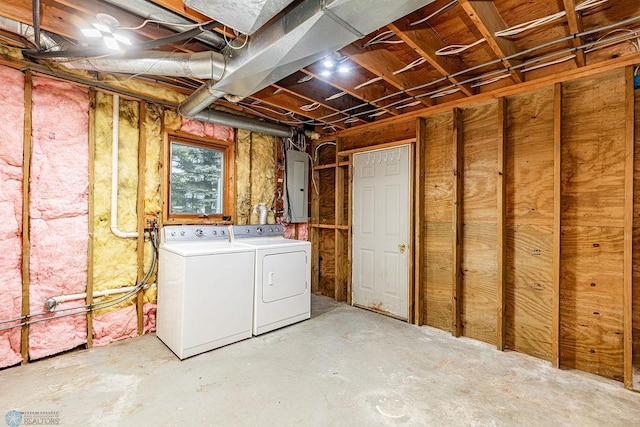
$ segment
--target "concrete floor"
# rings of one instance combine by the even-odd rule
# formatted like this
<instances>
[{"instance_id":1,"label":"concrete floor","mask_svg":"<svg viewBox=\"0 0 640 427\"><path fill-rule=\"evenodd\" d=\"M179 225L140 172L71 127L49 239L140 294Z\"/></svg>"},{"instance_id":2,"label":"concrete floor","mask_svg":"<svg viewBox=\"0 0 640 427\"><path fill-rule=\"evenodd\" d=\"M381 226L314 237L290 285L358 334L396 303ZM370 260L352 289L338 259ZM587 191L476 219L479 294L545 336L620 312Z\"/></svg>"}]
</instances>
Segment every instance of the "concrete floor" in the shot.
<instances>
[{"instance_id":1,"label":"concrete floor","mask_svg":"<svg viewBox=\"0 0 640 427\"><path fill-rule=\"evenodd\" d=\"M414 326L321 297L313 297L313 316L311 320L180 362L153 334L98 348L73 352L0 372L0 418L10 410L57 412L61 425L80 426L245 426L510 425L638 425L640 421L640 395L626 390L619 383L575 371L556 370L544 361L511 352L501 353L488 345L464 338L456 339L436 329Z\"/></svg>"}]
</instances>

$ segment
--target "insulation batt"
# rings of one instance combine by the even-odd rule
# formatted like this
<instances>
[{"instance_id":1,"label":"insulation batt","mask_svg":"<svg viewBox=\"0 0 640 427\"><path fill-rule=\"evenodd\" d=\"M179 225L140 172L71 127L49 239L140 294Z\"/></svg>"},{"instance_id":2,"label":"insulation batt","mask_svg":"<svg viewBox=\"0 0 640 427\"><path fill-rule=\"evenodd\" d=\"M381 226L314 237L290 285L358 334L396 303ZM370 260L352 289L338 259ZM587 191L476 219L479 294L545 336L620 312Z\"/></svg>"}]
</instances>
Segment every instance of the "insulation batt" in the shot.
<instances>
[{"instance_id":1,"label":"insulation batt","mask_svg":"<svg viewBox=\"0 0 640 427\"><path fill-rule=\"evenodd\" d=\"M231 142L234 141L234 129L227 126L210 123L206 123L183 117L182 120L181 131L200 136L212 138Z\"/></svg>"},{"instance_id":2,"label":"insulation batt","mask_svg":"<svg viewBox=\"0 0 640 427\"><path fill-rule=\"evenodd\" d=\"M260 216L252 210L256 203L264 203L269 209L273 204L275 193L275 173L276 165L274 137L244 130L238 130L236 152L236 192L237 196L236 213L236 223L240 225L249 224L257 224ZM267 222L273 224L275 220L273 211L269 210Z\"/></svg>"},{"instance_id":3,"label":"insulation batt","mask_svg":"<svg viewBox=\"0 0 640 427\"><path fill-rule=\"evenodd\" d=\"M53 296L85 292L87 283L88 199L88 91L67 83L35 76L33 80L32 107L32 138L30 230L31 251L30 264L30 313L42 312L44 301ZM37 359L70 349L86 342L87 331L85 313L45 322L30 325L29 344L30 359ZM78 301L71 301L59 307L78 306Z\"/></svg>"},{"instance_id":4,"label":"insulation batt","mask_svg":"<svg viewBox=\"0 0 640 427\"><path fill-rule=\"evenodd\" d=\"M15 69L0 66L0 117L0 182L0 249L0 308L0 320L10 319L20 317L22 300L21 296L22 282L21 274L22 250L21 240L22 218L23 143L24 113L24 75ZM0 368L17 364L22 360L20 352L21 328L0 332Z\"/></svg>"},{"instance_id":5,"label":"insulation batt","mask_svg":"<svg viewBox=\"0 0 640 427\"><path fill-rule=\"evenodd\" d=\"M137 239L121 239L111 233L111 166L113 123L112 117L113 97L99 92L96 96L95 131L94 217L93 285L95 291L121 287L134 286L137 280ZM118 228L122 231L128 232L137 230L137 187L138 179L139 103L121 99L119 112L118 199ZM94 312L93 343L97 346L137 335L137 319L132 299L115 306Z\"/></svg>"}]
</instances>

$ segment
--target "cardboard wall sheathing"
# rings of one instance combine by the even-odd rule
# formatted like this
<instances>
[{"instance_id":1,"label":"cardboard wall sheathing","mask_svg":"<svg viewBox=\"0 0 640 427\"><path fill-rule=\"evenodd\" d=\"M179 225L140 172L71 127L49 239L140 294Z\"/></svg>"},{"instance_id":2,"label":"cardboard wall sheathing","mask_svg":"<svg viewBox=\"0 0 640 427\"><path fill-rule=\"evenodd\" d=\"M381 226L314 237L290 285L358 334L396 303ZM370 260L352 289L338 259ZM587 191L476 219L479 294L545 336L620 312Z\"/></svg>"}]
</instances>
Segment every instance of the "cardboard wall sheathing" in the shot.
<instances>
[{"instance_id":1,"label":"cardboard wall sheathing","mask_svg":"<svg viewBox=\"0 0 640 427\"><path fill-rule=\"evenodd\" d=\"M497 158L498 152L497 129L497 103L491 103L464 109L462 113L463 199L462 258L461 262L462 276L462 301L461 316L463 328L463 335L489 343L496 343L496 317L497 277L496 273L497 199Z\"/></svg>"},{"instance_id":2,"label":"cardboard wall sheathing","mask_svg":"<svg viewBox=\"0 0 640 427\"><path fill-rule=\"evenodd\" d=\"M539 90L507 98L506 163L506 257L505 300L506 348L548 360L552 359L552 345L553 253L554 187L554 88L550 86Z\"/></svg>"},{"instance_id":3,"label":"cardboard wall sheathing","mask_svg":"<svg viewBox=\"0 0 640 427\"><path fill-rule=\"evenodd\" d=\"M612 73L581 79L563 84L562 99L562 218L561 303L561 365L620 380L623 373L623 267L625 155L625 84L624 69Z\"/></svg>"},{"instance_id":4,"label":"cardboard wall sheathing","mask_svg":"<svg viewBox=\"0 0 640 427\"><path fill-rule=\"evenodd\" d=\"M21 314L22 294L22 276L21 272L22 252L22 202L23 161L24 97L24 76L20 71L0 66L0 85L3 89L0 94L0 165L0 254L0 320L19 318ZM20 363L22 359L20 351L21 328L14 328L0 333L0 368Z\"/></svg>"},{"instance_id":5,"label":"cardboard wall sheathing","mask_svg":"<svg viewBox=\"0 0 640 427\"><path fill-rule=\"evenodd\" d=\"M33 81L32 136L30 235L31 246L30 269L30 313L37 313L44 310L44 302L48 297L85 292L87 283L88 199L88 91L61 81L35 77ZM85 313L30 325L29 335L29 354L31 359L37 359L70 349L86 342L87 331ZM59 308L83 305L81 300L60 304Z\"/></svg>"},{"instance_id":6,"label":"cardboard wall sheathing","mask_svg":"<svg viewBox=\"0 0 640 427\"><path fill-rule=\"evenodd\" d=\"M423 312L424 321L427 325L450 331L452 324L452 233L453 185L454 177L452 173L453 163L453 117L451 111L426 119L425 152L425 194L419 196L424 198L425 214L422 232L424 244L424 252L422 293L424 297Z\"/></svg>"}]
</instances>

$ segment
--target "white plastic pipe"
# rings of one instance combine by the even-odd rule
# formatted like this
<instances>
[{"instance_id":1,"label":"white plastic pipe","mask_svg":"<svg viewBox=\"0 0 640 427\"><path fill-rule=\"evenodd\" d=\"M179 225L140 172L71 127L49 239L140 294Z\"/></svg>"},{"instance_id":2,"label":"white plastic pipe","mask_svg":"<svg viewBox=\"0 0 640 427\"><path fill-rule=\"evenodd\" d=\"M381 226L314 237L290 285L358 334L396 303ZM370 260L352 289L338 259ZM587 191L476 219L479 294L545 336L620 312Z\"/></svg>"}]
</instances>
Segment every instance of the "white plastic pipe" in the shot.
<instances>
[{"instance_id":1,"label":"white plastic pipe","mask_svg":"<svg viewBox=\"0 0 640 427\"><path fill-rule=\"evenodd\" d=\"M254 210L257 213L259 213L259 225L263 225L267 224L267 221L268 209L265 204L266 203L259 203L255 205Z\"/></svg>"},{"instance_id":2,"label":"white plastic pipe","mask_svg":"<svg viewBox=\"0 0 640 427\"><path fill-rule=\"evenodd\" d=\"M118 172L119 132L119 95L115 94L113 97L113 119L112 142L112 170L111 193L111 223L110 227L113 234L120 238L138 238L138 232L124 232L118 229Z\"/></svg>"}]
</instances>

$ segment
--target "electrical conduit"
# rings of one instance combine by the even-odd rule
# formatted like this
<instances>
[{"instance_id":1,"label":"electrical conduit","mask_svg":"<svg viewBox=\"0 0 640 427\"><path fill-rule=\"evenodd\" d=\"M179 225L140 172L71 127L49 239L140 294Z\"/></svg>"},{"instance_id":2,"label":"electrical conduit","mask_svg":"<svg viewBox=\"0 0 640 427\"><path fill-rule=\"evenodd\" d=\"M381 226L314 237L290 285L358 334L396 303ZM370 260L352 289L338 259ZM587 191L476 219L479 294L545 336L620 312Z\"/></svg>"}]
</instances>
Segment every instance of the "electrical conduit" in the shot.
<instances>
[{"instance_id":1,"label":"electrical conduit","mask_svg":"<svg viewBox=\"0 0 640 427\"><path fill-rule=\"evenodd\" d=\"M111 193L111 222L110 227L113 234L120 238L138 238L138 232L124 232L118 229L118 168L119 164L118 160L119 144L119 95L113 95L113 119L112 142L112 170Z\"/></svg>"}]
</instances>

